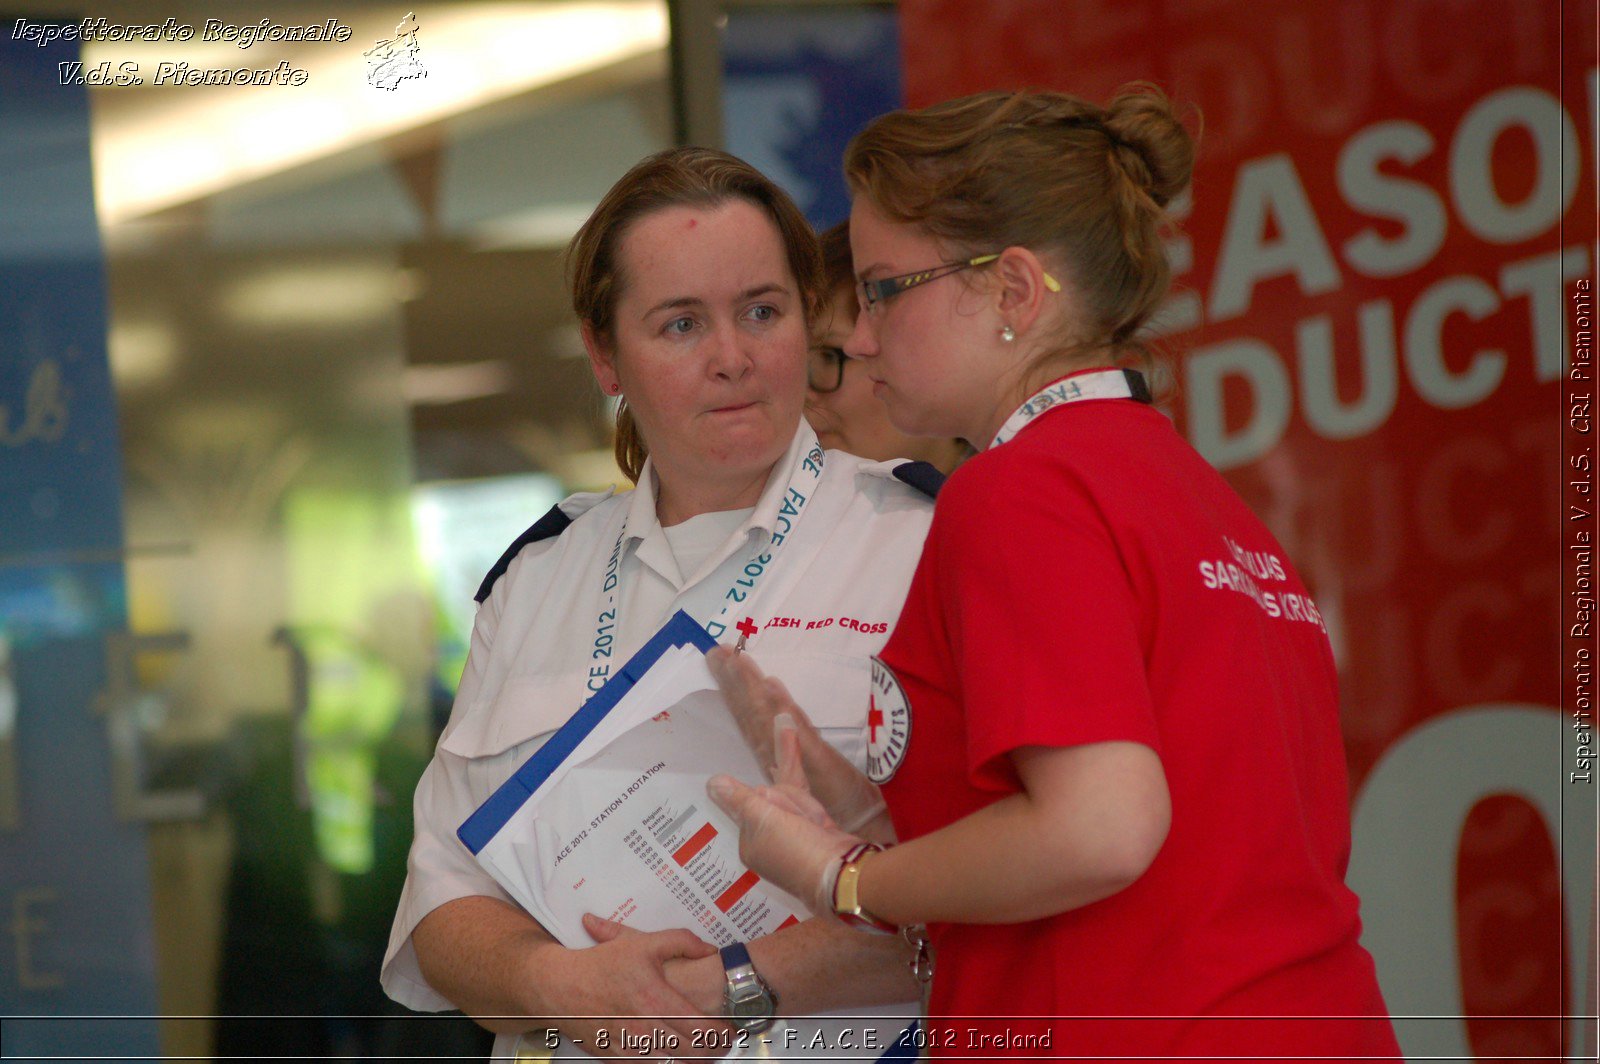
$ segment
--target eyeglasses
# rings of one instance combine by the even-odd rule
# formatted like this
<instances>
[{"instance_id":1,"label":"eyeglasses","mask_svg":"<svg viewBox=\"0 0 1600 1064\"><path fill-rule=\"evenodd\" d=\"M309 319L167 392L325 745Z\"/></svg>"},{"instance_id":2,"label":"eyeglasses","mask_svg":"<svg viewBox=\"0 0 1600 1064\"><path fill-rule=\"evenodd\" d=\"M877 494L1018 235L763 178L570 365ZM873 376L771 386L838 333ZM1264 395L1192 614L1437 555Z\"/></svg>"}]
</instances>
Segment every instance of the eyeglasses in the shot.
<instances>
[{"instance_id":1,"label":"eyeglasses","mask_svg":"<svg viewBox=\"0 0 1600 1064\"><path fill-rule=\"evenodd\" d=\"M994 253L979 256L971 259L945 263L929 269L877 280L859 282L857 286L858 299L862 308L868 311L875 311L885 301L916 287L970 268L986 265L999 260L1000 254ZM1042 277L1046 286L1051 292L1061 292L1061 285L1046 272Z\"/></svg>"},{"instance_id":2,"label":"eyeglasses","mask_svg":"<svg viewBox=\"0 0 1600 1064\"><path fill-rule=\"evenodd\" d=\"M811 349L807 365L807 374L808 386L812 391L823 394L835 392L842 386L845 364L849 358L841 348L832 346L818 346Z\"/></svg>"}]
</instances>

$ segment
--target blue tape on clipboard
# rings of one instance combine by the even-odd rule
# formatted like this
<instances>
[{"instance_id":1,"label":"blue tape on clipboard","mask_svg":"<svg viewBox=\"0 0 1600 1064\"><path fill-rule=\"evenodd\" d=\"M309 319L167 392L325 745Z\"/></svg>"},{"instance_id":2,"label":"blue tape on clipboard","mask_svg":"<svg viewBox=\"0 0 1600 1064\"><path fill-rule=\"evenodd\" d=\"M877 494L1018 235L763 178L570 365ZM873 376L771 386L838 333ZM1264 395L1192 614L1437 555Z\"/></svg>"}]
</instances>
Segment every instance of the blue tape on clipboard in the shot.
<instances>
[{"instance_id":1,"label":"blue tape on clipboard","mask_svg":"<svg viewBox=\"0 0 1600 1064\"><path fill-rule=\"evenodd\" d=\"M478 854L545 780L565 760L646 673L669 650L690 644L704 652L717 645L712 636L681 609L592 697L458 828L457 835L474 855Z\"/></svg>"}]
</instances>

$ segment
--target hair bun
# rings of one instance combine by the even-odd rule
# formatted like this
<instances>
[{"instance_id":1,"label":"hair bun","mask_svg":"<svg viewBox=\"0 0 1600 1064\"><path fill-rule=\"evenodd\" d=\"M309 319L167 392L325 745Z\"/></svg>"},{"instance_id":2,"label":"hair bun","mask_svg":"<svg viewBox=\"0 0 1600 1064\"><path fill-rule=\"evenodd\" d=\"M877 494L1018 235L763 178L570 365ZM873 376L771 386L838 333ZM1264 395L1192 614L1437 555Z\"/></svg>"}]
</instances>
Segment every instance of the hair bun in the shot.
<instances>
[{"instance_id":1,"label":"hair bun","mask_svg":"<svg viewBox=\"0 0 1600 1064\"><path fill-rule=\"evenodd\" d=\"M1138 156L1145 173L1140 175L1151 198L1163 207L1187 187L1191 179L1196 149L1194 138L1181 122L1167 96L1157 87L1148 83L1134 83L1124 87L1105 109L1102 121L1114 145L1128 148Z\"/></svg>"},{"instance_id":2,"label":"hair bun","mask_svg":"<svg viewBox=\"0 0 1600 1064\"><path fill-rule=\"evenodd\" d=\"M1124 87L1107 108L1067 93L990 91L876 118L852 139L843 166L851 194L891 221L915 226L962 257L1014 246L1030 248L1057 264L1079 296L1060 312L1059 355L1073 361L1090 349L1112 359L1143 344L1138 333L1167 294L1172 271L1164 238L1171 232L1167 204L1189 184L1195 144L1165 96L1153 86L1138 83Z\"/></svg>"}]
</instances>

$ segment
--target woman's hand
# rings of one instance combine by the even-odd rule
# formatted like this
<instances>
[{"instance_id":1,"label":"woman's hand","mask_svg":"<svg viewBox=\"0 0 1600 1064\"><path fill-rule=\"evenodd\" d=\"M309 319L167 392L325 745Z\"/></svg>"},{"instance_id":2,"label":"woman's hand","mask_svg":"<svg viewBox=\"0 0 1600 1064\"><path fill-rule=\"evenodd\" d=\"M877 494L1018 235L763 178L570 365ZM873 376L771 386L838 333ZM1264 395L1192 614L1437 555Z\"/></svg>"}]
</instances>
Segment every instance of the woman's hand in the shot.
<instances>
[{"instance_id":1,"label":"woman's hand","mask_svg":"<svg viewBox=\"0 0 1600 1064\"><path fill-rule=\"evenodd\" d=\"M781 719L787 716L796 734L806 781L812 794L845 831L875 835L875 841L893 841L892 827L887 826L886 808L878 787L823 738L778 679L765 676L749 656L720 646L706 653L708 664L747 743L771 780L776 780L776 743Z\"/></svg>"},{"instance_id":2,"label":"woman's hand","mask_svg":"<svg viewBox=\"0 0 1600 1064\"><path fill-rule=\"evenodd\" d=\"M708 795L740 826L740 859L750 869L812 907L812 913L825 917L833 912L832 879L835 864L844 853L861 840L839 828L808 790L801 762L797 729L783 723L788 714L780 714L776 725L778 754L775 786L752 788L726 775L712 777L707 786Z\"/></svg>"},{"instance_id":3,"label":"woman's hand","mask_svg":"<svg viewBox=\"0 0 1600 1064\"><path fill-rule=\"evenodd\" d=\"M692 1004L696 1012L708 1016L721 1016L726 981L722 962L715 951L704 957L680 957L667 960L662 967L663 974L670 986ZM603 944L619 938L642 934L636 928L592 914L584 914L583 922L585 929L598 943Z\"/></svg>"},{"instance_id":4,"label":"woman's hand","mask_svg":"<svg viewBox=\"0 0 1600 1064\"><path fill-rule=\"evenodd\" d=\"M550 966L544 973L544 1001L552 1016L550 1022L578 1047L596 1056L642 1059L721 1057L731 1029L724 1021L714 1020L673 986L667 971L677 963L716 956L716 948L685 929L646 933L624 928L594 916L584 916L585 929L600 943L591 948L570 950L555 946L562 953L546 957Z\"/></svg>"},{"instance_id":5,"label":"woman's hand","mask_svg":"<svg viewBox=\"0 0 1600 1064\"><path fill-rule=\"evenodd\" d=\"M755 967L777 996L780 1016L809 1016L822 1012L910 1002L917 999L922 989L909 970L915 952L901 936L863 935L830 916L810 918L747 943ZM669 983L706 1015L723 1015L727 982L721 958L715 955L706 958L669 960L663 970ZM622 924L586 915L584 926L599 943L638 932Z\"/></svg>"}]
</instances>

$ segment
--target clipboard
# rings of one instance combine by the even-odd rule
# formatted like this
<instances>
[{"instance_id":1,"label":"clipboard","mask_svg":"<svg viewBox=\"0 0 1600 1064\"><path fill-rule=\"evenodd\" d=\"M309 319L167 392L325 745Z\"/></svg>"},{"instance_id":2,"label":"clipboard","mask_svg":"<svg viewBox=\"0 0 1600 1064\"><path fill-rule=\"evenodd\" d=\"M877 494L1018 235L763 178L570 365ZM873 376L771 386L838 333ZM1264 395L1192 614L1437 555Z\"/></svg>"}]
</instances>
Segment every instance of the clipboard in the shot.
<instances>
[{"instance_id":1,"label":"clipboard","mask_svg":"<svg viewBox=\"0 0 1600 1064\"><path fill-rule=\"evenodd\" d=\"M694 646L704 653L717 646L716 640L686 612L679 610L533 755L462 823L456 834L471 853L476 857L542 784L559 767L666 652L682 646Z\"/></svg>"}]
</instances>

